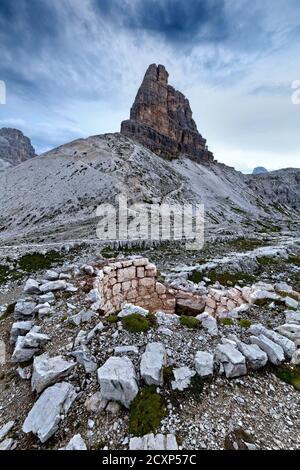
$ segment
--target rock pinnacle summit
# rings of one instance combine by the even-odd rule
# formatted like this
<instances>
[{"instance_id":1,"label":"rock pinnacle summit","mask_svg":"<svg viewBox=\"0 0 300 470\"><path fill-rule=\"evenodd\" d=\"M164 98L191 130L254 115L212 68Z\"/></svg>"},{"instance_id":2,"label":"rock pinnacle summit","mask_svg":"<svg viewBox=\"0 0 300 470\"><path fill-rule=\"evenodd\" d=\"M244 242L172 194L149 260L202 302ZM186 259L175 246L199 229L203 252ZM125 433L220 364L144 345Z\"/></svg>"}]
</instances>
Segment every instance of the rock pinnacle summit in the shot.
<instances>
[{"instance_id":1,"label":"rock pinnacle summit","mask_svg":"<svg viewBox=\"0 0 300 470\"><path fill-rule=\"evenodd\" d=\"M163 65L152 64L148 68L138 92L130 112L130 119L121 123L121 133L137 141L157 154L168 159L173 159L183 155L203 163L210 162L214 160L213 154L207 148L206 141L198 131L195 121L193 120L191 108L188 99L181 93L168 84L168 80L169 74Z\"/></svg>"}]
</instances>

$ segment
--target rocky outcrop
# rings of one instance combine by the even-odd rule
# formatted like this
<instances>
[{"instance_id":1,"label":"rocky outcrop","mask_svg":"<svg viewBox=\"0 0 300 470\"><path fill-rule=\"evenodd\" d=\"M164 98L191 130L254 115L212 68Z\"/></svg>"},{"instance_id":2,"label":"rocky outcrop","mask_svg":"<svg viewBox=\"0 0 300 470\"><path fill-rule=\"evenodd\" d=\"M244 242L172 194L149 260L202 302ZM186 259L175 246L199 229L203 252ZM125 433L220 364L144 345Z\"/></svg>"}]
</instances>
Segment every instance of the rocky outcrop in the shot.
<instances>
[{"instance_id":1,"label":"rocky outcrop","mask_svg":"<svg viewBox=\"0 0 300 470\"><path fill-rule=\"evenodd\" d=\"M0 171L5 169L11 166L14 166L27 160L36 157L35 149L33 147L29 138L24 135L20 130L9 128L2 128L0 131Z\"/></svg>"},{"instance_id":2,"label":"rocky outcrop","mask_svg":"<svg viewBox=\"0 0 300 470\"><path fill-rule=\"evenodd\" d=\"M168 159L172 159L182 155L186 155L200 162L207 162L213 160L213 154L207 149L206 141L199 133L195 122L192 117L192 113L188 99L181 93L168 84L168 73L163 65L151 64L148 69L143 81L139 89L130 113L130 119L122 122L121 127L121 133L137 141L157 154Z\"/></svg>"}]
</instances>

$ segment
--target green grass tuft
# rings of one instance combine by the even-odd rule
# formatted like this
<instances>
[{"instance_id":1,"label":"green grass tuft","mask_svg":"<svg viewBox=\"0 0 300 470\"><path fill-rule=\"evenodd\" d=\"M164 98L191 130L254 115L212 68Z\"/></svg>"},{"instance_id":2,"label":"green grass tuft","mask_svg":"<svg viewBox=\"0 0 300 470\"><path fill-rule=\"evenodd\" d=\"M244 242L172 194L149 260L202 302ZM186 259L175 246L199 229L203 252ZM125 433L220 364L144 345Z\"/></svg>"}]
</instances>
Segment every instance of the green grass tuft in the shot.
<instances>
[{"instance_id":1,"label":"green grass tuft","mask_svg":"<svg viewBox=\"0 0 300 470\"><path fill-rule=\"evenodd\" d=\"M251 320L247 319L240 319L238 323L241 328L250 328L250 327L252 324Z\"/></svg>"},{"instance_id":2,"label":"green grass tuft","mask_svg":"<svg viewBox=\"0 0 300 470\"><path fill-rule=\"evenodd\" d=\"M282 365L277 368L275 373L277 377L288 384L293 385L294 388L298 391L300 391L300 365L292 366L293 365L289 365L285 364L287 365Z\"/></svg>"},{"instance_id":3,"label":"green grass tuft","mask_svg":"<svg viewBox=\"0 0 300 470\"><path fill-rule=\"evenodd\" d=\"M30 254L22 256L19 261L19 265L22 270L28 272L35 272L40 270L52 268L53 264L58 264L62 263L62 255L58 252L52 250L45 254L35 253Z\"/></svg>"},{"instance_id":4,"label":"green grass tuft","mask_svg":"<svg viewBox=\"0 0 300 470\"><path fill-rule=\"evenodd\" d=\"M113 314L109 315L109 316L105 318L105 321L109 323L109 324L113 324L118 322L118 320L119 320L117 315L116 314Z\"/></svg>"},{"instance_id":5,"label":"green grass tuft","mask_svg":"<svg viewBox=\"0 0 300 470\"><path fill-rule=\"evenodd\" d=\"M149 320L145 317L139 314L134 313L123 318L122 321L124 327L127 331L132 332L145 332L150 329L150 324Z\"/></svg>"},{"instance_id":6,"label":"green grass tuft","mask_svg":"<svg viewBox=\"0 0 300 470\"><path fill-rule=\"evenodd\" d=\"M219 322L220 325L225 326L232 326L234 324L232 319L230 318L219 318L218 322Z\"/></svg>"},{"instance_id":7,"label":"green grass tuft","mask_svg":"<svg viewBox=\"0 0 300 470\"><path fill-rule=\"evenodd\" d=\"M195 317L182 315L181 317L180 315L180 321L181 325L186 326L186 327L191 329L195 329L199 328L200 324L199 319L198 321Z\"/></svg>"},{"instance_id":8,"label":"green grass tuft","mask_svg":"<svg viewBox=\"0 0 300 470\"><path fill-rule=\"evenodd\" d=\"M175 379L173 371L173 367L171 366L165 366L163 370L163 379L164 383L169 385L171 382L172 381Z\"/></svg>"},{"instance_id":9,"label":"green grass tuft","mask_svg":"<svg viewBox=\"0 0 300 470\"><path fill-rule=\"evenodd\" d=\"M155 433L159 427L162 420L166 415L166 406L163 397L156 393L156 389L154 385L149 387L144 387L135 398L132 403L130 408L129 425L129 433L138 437L150 433Z\"/></svg>"}]
</instances>

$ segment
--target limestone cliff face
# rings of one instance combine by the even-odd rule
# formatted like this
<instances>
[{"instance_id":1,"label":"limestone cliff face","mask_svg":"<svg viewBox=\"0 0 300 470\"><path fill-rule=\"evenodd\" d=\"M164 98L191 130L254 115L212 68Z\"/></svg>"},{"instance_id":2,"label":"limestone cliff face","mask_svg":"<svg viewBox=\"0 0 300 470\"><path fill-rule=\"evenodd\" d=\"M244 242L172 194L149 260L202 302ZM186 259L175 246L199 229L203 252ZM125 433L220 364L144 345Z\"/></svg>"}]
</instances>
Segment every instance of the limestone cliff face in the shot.
<instances>
[{"instance_id":1,"label":"limestone cliff face","mask_svg":"<svg viewBox=\"0 0 300 470\"><path fill-rule=\"evenodd\" d=\"M137 141L157 154L168 159L172 159L181 155L185 155L200 162L204 162L213 161L213 154L207 150L206 141L198 132L196 124L192 117L192 113L188 99L180 92L176 90L168 84L168 73L163 65L157 66L153 64L148 68L141 86L140 87L130 113L130 119L122 122L121 127L121 133Z\"/></svg>"},{"instance_id":2,"label":"limestone cliff face","mask_svg":"<svg viewBox=\"0 0 300 470\"><path fill-rule=\"evenodd\" d=\"M14 166L36 156L34 148L32 147L30 139L23 134L20 130L9 128L2 128L0 131L0 172L1 170L2 166L4 170L7 167Z\"/></svg>"}]
</instances>

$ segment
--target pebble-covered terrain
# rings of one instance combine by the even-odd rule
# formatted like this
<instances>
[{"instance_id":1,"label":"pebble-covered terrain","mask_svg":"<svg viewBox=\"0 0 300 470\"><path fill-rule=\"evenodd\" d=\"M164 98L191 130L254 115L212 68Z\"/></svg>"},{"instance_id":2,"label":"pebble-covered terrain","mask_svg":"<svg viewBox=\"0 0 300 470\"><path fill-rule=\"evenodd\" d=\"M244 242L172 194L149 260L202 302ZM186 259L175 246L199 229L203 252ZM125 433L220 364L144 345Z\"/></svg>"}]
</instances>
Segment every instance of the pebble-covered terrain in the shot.
<instances>
[{"instance_id":1,"label":"pebble-covered terrain","mask_svg":"<svg viewBox=\"0 0 300 470\"><path fill-rule=\"evenodd\" d=\"M299 255L297 244L285 243L285 251L271 243L273 248L256 253L257 247L243 252L227 246L225 263L222 248L212 257L207 249L205 262L189 257L179 250L170 255L171 248L115 253L112 261L104 250L101 255L82 250L74 258L61 254L63 261L30 272L16 266L15 261L11 261L11 276L3 277L0 287L0 337L1 341L0 408L0 449L225 449L300 449L300 392L300 326ZM172 314L159 311L151 313L146 309L130 303L106 316L101 310L101 298L93 289L103 267L116 259L118 263L145 256L157 265L159 281L175 292L197 293L204 301L192 317L190 311ZM226 307L222 313L220 298L226 298ZM232 310L228 310L228 303L236 295ZM245 263L254 269L244 274ZM226 279L228 272L236 276ZM142 410L150 410L149 416Z\"/></svg>"}]
</instances>

